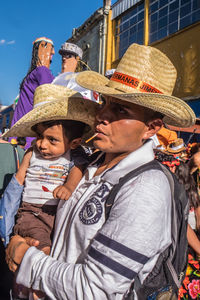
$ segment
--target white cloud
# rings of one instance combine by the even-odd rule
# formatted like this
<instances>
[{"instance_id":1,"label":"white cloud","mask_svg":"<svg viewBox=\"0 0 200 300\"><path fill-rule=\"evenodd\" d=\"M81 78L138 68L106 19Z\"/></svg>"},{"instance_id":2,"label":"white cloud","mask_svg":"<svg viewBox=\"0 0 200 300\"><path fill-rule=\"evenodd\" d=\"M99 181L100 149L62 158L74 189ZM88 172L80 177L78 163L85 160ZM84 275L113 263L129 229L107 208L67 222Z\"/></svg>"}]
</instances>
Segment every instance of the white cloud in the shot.
<instances>
[{"instance_id":1,"label":"white cloud","mask_svg":"<svg viewBox=\"0 0 200 300\"><path fill-rule=\"evenodd\" d=\"M9 45L12 44L15 44L15 40L12 40L6 43Z\"/></svg>"},{"instance_id":2,"label":"white cloud","mask_svg":"<svg viewBox=\"0 0 200 300\"><path fill-rule=\"evenodd\" d=\"M15 44L15 40L6 41L5 39L1 39L0 41L0 45L5 45L3 44L10 45Z\"/></svg>"}]
</instances>

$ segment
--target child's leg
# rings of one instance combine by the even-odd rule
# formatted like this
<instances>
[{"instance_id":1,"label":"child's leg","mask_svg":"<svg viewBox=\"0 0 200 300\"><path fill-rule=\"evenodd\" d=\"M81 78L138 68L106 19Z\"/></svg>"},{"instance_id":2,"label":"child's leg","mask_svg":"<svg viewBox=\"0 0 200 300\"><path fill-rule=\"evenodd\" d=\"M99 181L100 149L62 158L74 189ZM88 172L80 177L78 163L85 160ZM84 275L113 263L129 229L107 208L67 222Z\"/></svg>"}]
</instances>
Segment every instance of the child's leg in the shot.
<instances>
[{"instance_id":1,"label":"child's leg","mask_svg":"<svg viewBox=\"0 0 200 300\"><path fill-rule=\"evenodd\" d=\"M23 219L18 226L22 230L23 228L23 236L29 236L35 239L40 241L40 243L37 248L42 251L47 255L51 254L50 253L51 237L57 206L53 206L49 205L45 207L42 205L36 205L26 204L26 208L28 211L26 215L26 218L23 214ZM45 295L43 292L38 291L34 291L29 289L29 299L37 300L42 299L44 299ZM16 232L19 234L22 232Z\"/></svg>"}]
</instances>

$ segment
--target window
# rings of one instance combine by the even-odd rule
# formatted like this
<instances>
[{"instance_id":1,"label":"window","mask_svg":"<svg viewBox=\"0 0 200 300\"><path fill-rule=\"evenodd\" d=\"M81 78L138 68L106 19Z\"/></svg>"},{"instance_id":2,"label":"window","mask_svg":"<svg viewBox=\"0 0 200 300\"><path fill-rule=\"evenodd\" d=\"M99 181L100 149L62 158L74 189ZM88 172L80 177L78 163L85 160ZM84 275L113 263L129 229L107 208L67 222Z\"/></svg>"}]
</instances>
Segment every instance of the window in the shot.
<instances>
[{"instance_id":1,"label":"window","mask_svg":"<svg viewBox=\"0 0 200 300\"><path fill-rule=\"evenodd\" d=\"M156 0L150 0L150 43L163 38L180 30L200 20L200 0L160 0L154 1Z\"/></svg>"},{"instance_id":2,"label":"window","mask_svg":"<svg viewBox=\"0 0 200 300\"><path fill-rule=\"evenodd\" d=\"M200 21L200 0L149 0L149 26L150 30L149 35L149 42L151 43L164 38L169 35L173 34L182 29L196 22ZM143 45L144 33L144 0L143 0L125 12L120 16L116 20L116 34L115 38L116 44L116 59L120 59L130 44L135 42Z\"/></svg>"},{"instance_id":3,"label":"window","mask_svg":"<svg viewBox=\"0 0 200 300\"><path fill-rule=\"evenodd\" d=\"M131 9L124 13L122 17L116 20L116 49L118 49L118 53L116 53L116 58L118 58L122 57L129 45L135 42L141 44L143 44L144 34L144 0L137 5L132 7Z\"/></svg>"}]
</instances>

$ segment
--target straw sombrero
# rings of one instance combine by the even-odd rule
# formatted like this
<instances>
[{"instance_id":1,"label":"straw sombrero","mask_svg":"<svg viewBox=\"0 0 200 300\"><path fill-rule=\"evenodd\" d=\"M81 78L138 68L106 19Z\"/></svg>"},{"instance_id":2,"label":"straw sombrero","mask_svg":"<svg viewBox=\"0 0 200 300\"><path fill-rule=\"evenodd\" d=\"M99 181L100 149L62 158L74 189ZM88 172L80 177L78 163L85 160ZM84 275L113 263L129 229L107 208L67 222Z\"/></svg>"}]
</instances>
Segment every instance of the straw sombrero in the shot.
<instances>
[{"instance_id":1,"label":"straw sombrero","mask_svg":"<svg viewBox=\"0 0 200 300\"><path fill-rule=\"evenodd\" d=\"M6 137L18 136L23 137L27 136L32 137L36 136L36 133L31 129L33 125L42 122L52 120L73 120L82 122L89 125L87 132L86 131L82 139L86 139L93 134L93 128L95 113L97 105L96 103L90 100L85 99L78 93L63 86L50 84L43 84L36 88L34 95L34 104L33 109L25 115L12 126L3 136Z\"/></svg>"},{"instance_id":2,"label":"straw sombrero","mask_svg":"<svg viewBox=\"0 0 200 300\"><path fill-rule=\"evenodd\" d=\"M176 80L177 73L175 68L171 62L164 53L155 48L136 44L132 44L127 50L110 80L96 72L92 71L84 71L77 75L76 79L77 83L85 88L90 89L105 95L109 95L119 99L140 105L161 113L165 116L163 121L168 124L181 127L191 127L195 122L195 115L192 109L181 99L171 96Z\"/></svg>"},{"instance_id":3,"label":"straw sombrero","mask_svg":"<svg viewBox=\"0 0 200 300\"><path fill-rule=\"evenodd\" d=\"M182 138L178 138L175 140L166 147L166 152L171 153L169 154L173 153L171 154L175 153L179 153L186 150L186 148L184 142Z\"/></svg>"}]
</instances>

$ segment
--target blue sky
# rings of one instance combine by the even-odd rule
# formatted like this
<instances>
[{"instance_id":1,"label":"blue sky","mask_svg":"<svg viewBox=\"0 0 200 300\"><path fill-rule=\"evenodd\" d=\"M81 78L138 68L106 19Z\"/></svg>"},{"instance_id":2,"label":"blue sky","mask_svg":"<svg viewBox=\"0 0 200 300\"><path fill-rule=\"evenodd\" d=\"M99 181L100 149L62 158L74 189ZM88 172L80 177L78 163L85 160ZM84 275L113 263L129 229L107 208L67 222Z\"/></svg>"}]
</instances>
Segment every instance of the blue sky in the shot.
<instances>
[{"instance_id":1,"label":"blue sky","mask_svg":"<svg viewBox=\"0 0 200 300\"><path fill-rule=\"evenodd\" d=\"M54 76L59 74L61 67L61 58L58 51L62 43L66 41L71 36L73 28L77 28L99 8L103 6L103 0L89 0L85 1L81 0L72 1L66 0L59 0L55 1L51 0L36 0L32 1L22 0L9 0L5 1L1 1L0 18L0 101L2 105L9 105L13 103L15 98L19 92L19 84L27 72L31 61L32 43L37 37L45 36L54 40L55 54L50 68Z\"/></svg>"}]
</instances>

